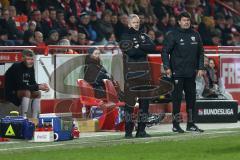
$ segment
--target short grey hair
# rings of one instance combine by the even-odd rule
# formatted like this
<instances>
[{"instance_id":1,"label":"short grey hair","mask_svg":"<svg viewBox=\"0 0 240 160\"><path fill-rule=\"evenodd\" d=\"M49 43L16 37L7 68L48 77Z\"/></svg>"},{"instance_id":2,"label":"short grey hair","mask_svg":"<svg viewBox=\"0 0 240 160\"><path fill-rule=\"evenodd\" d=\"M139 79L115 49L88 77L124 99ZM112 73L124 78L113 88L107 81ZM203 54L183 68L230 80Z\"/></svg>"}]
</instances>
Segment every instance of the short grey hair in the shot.
<instances>
[{"instance_id":1,"label":"short grey hair","mask_svg":"<svg viewBox=\"0 0 240 160\"><path fill-rule=\"evenodd\" d=\"M136 14L130 14L128 17L128 24L131 20L132 22L132 19L137 18L139 19L139 16Z\"/></svg>"}]
</instances>

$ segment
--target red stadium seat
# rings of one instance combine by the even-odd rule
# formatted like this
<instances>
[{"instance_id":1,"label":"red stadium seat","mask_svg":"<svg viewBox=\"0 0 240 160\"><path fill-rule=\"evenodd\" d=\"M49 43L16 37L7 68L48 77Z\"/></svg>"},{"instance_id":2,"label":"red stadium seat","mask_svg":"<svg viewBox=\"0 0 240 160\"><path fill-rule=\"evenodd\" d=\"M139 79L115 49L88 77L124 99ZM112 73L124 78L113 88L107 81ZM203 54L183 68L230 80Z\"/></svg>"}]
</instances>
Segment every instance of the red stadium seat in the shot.
<instances>
[{"instance_id":1,"label":"red stadium seat","mask_svg":"<svg viewBox=\"0 0 240 160\"><path fill-rule=\"evenodd\" d=\"M125 106L125 102L123 102L119 101L118 93L117 92L111 80L106 79L102 80L104 81L106 92L106 98L107 102L112 103L114 103L115 106Z\"/></svg>"},{"instance_id":2,"label":"red stadium seat","mask_svg":"<svg viewBox=\"0 0 240 160\"><path fill-rule=\"evenodd\" d=\"M77 82L79 86L80 92L80 101L83 105L90 106L101 106L103 103L104 102L100 99L95 98L94 90L92 86L84 80L82 79L78 79Z\"/></svg>"},{"instance_id":3,"label":"red stadium seat","mask_svg":"<svg viewBox=\"0 0 240 160\"><path fill-rule=\"evenodd\" d=\"M104 79L103 81L105 86L106 92L106 104L112 104L110 108L106 108L104 112L103 116L100 117L99 121L99 125L102 130L119 130L123 131L124 129L124 123L123 121L116 124L116 119L118 118L119 114L118 110L120 109L117 107L125 106L125 102L123 102L119 101L119 98L116 90L111 80Z\"/></svg>"}]
</instances>

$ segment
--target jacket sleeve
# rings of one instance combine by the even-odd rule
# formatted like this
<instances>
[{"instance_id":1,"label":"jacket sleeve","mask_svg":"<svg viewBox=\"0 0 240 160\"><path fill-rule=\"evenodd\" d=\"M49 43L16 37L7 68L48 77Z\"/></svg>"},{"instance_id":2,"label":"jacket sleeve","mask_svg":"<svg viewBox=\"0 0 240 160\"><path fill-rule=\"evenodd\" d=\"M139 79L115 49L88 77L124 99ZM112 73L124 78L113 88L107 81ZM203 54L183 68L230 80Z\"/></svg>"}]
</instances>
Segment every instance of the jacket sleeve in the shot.
<instances>
[{"instance_id":1,"label":"jacket sleeve","mask_svg":"<svg viewBox=\"0 0 240 160\"><path fill-rule=\"evenodd\" d=\"M155 50L156 47L154 43L147 34L141 34L140 37L139 42L140 40L140 49L142 49L144 51L149 53L156 52L156 48ZM145 40L142 39L143 36Z\"/></svg>"},{"instance_id":2,"label":"jacket sleeve","mask_svg":"<svg viewBox=\"0 0 240 160\"><path fill-rule=\"evenodd\" d=\"M135 38L130 38L127 34L123 34L121 37L120 47L124 52L124 53L130 57L136 57L147 54L148 53L144 53L140 48L140 45L138 41L133 42L135 41L131 40ZM136 39L137 41L137 37L135 37ZM123 46L125 47L122 47Z\"/></svg>"},{"instance_id":3,"label":"jacket sleeve","mask_svg":"<svg viewBox=\"0 0 240 160\"><path fill-rule=\"evenodd\" d=\"M201 38L202 37L198 34L199 39L198 50L198 70L204 70L204 51L203 44Z\"/></svg>"},{"instance_id":4,"label":"jacket sleeve","mask_svg":"<svg viewBox=\"0 0 240 160\"><path fill-rule=\"evenodd\" d=\"M128 35L124 34L121 39L120 46L124 44L125 45L129 47L127 48L125 48L124 51L129 57L142 57L146 56L146 55L154 50L155 50L155 46L153 42L152 41L151 42L149 37L143 36L145 37L145 41L144 44L138 36L140 35L136 35L135 37L129 37ZM135 41L132 39L136 39Z\"/></svg>"},{"instance_id":5,"label":"jacket sleeve","mask_svg":"<svg viewBox=\"0 0 240 160\"><path fill-rule=\"evenodd\" d=\"M29 87L28 85L29 89L29 90L36 91L40 90L39 89L38 85L35 78L35 70L33 67L32 71L31 75L32 73L32 77Z\"/></svg>"},{"instance_id":6,"label":"jacket sleeve","mask_svg":"<svg viewBox=\"0 0 240 160\"><path fill-rule=\"evenodd\" d=\"M169 56L172 51L174 47L175 43L173 32L169 32L165 37L163 44L162 54L161 55L163 63L163 66L165 70L170 68L170 60Z\"/></svg>"},{"instance_id":7,"label":"jacket sleeve","mask_svg":"<svg viewBox=\"0 0 240 160\"><path fill-rule=\"evenodd\" d=\"M103 86L104 85L103 80L103 79L107 79L111 80L111 79L108 73L104 67L103 66L99 66L102 68L99 70L99 72L96 78L96 84L99 85Z\"/></svg>"}]
</instances>

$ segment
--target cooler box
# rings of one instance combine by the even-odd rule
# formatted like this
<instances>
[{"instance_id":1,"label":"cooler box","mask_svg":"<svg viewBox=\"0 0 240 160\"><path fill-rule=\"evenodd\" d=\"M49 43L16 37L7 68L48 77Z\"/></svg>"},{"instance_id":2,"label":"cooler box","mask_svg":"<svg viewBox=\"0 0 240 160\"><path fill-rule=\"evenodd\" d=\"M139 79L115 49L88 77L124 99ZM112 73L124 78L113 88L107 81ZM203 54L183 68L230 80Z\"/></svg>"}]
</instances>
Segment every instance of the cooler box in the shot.
<instances>
[{"instance_id":1,"label":"cooler box","mask_svg":"<svg viewBox=\"0 0 240 160\"><path fill-rule=\"evenodd\" d=\"M195 120L195 122L200 123L234 123L238 121L237 117L238 111L238 105L237 101L233 100L197 100L196 103L195 116L194 114Z\"/></svg>"},{"instance_id":2,"label":"cooler box","mask_svg":"<svg viewBox=\"0 0 240 160\"><path fill-rule=\"evenodd\" d=\"M28 119L26 119L21 116L8 116L6 117L1 119L0 126L0 136L3 137L9 138L24 139L32 139L34 130L35 128L34 123L28 121Z\"/></svg>"},{"instance_id":3,"label":"cooler box","mask_svg":"<svg viewBox=\"0 0 240 160\"><path fill-rule=\"evenodd\" d=\"M53 129L54 135L54 140L56 141L69 140L73 138L72 135L73 126L72 113L49 113L47 114L40 114L39 117L39 126L47 126L51 125Z\"/></svg>"}]
</instances>

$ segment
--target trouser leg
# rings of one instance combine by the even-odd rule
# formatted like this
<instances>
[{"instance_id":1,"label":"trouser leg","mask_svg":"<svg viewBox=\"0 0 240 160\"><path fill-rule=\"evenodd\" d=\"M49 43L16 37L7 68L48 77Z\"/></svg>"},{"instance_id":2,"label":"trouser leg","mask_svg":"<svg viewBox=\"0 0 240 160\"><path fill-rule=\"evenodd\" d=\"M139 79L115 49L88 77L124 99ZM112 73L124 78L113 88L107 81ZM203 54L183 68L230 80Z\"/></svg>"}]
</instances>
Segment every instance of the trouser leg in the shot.
<instances>
[{"instance_id":1,"label":"trouser leg","mask_svg":"<svg viewBox=\"0 0 240 160\"><path fill-rule=\"evenodd\" d=\"M191 77L193 78L186 78L184 84L184 88L186 104L187 117L187 119L188 117L187 122L194 123L194 117L196 97L196 88L195 77Z\"/></svg>"},{"instance_id":2,"label":"trouser leg","mask_svg":"<svg viewBox=\"0 0 240 160\"><path fill-rule=\"evenodd\" d=\"M174 89L172 93L172 109L173 113L172 111L173 119L173 125L178 124L179 124L181 120L180 111L182 98L183 86L184 79L182 78L174 78L173 81L174 85Z\"/></svg>"},{"instance_id":3,"label":"trouser leg","mask_svg":"<svg viewBox=\"0 0 240 160\"><path fill-rule=\"evenodd\" d=\"M148 114L149 104L149 100L145 99L139 99L139 112L138 123L138 127L137 132L143 132L145 131L146 123L148 119Z\"/></svg>"},{"instance_id":4,"label":"trouser leg","mask_svg":"<svg viewBox=\"0 0 240 160\"><path fill-rule=\"evenodd\" d=\"M127 104L126 103L124 110L125 108L125 133L128 134L132 134L133 128L134 128L133 115L133 110L134 110L133 106L131 106Z\"/></svg>"}]
</instances>

